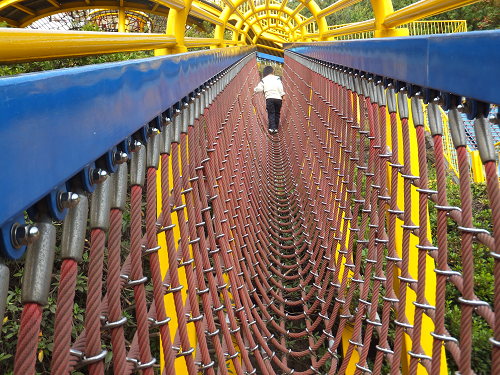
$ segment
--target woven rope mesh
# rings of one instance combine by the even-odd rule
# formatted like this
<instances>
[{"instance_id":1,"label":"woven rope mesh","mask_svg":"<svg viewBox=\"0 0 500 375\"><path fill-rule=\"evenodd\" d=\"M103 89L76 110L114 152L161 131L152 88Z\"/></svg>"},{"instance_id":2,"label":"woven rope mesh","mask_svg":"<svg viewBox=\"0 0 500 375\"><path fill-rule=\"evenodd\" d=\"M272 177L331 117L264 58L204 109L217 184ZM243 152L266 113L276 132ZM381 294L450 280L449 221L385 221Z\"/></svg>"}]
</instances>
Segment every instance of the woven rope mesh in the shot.
<instances>
[{"instance_id":1,"label":"woven rope mesh","mask_svg":"<svg viewBox=\"0 0 500 375\"><path fill-rule=\"evenodd\" d=\"M407 105L414 115L422 109L417 102L408 103L405 92L399 93L399 114L395 112L395 88L384 89L367 80L292 54L286 54L282 78L286 95L278 134L268 134L264 98L252 92L260 79L254 54L247 56L192 104L202 112L181 134L182 125L190 122L186 109L139 150L91 196L90 216L109 215L108 226L96 225L92 218L86 241L89 263L84 330L72 337L71 324L77 264L73 259L63 259L60 275L51 368L58 375L83 367L94 373L128 374L139 370L151 375L164 363L164 373L251 374L355 374L443 373L446 355L456 363L462 374L471 374L471 317L477 315L495 330L494 310L473 293L472 239L493 249L493 235L472 225L467 154L459 147L461 209L447 206L442 136L433 136L438 191L429 189L424 126L413 126ZM34 373L42 308L34 302L24 306L14 374ZM460 344L445 328L445 283L453 283L462 295ZM462 234L462 275L447 264L446 220L457 222ZM499 186L495 163L486 165L493 213L497 212ZM429 237L427 209L430 201L438 209L437 239ZM126 205L115 203L123 185L129 194ZM134 301L125 301L121 297L124 289L133 291ZM161 141L166 133L174 137L170 148ZM135 326L134 336L124 337L124 327ZM412 144L418 149L418 162L410 157ZM86 216L86 195L80 191L81 203ZM162 349L155 359L150 352L159 344ZM498 352L493 351L492 368L497 368ZM123 231L123 217L130 218L130 227Z\"/></svg>"}]
</instances>

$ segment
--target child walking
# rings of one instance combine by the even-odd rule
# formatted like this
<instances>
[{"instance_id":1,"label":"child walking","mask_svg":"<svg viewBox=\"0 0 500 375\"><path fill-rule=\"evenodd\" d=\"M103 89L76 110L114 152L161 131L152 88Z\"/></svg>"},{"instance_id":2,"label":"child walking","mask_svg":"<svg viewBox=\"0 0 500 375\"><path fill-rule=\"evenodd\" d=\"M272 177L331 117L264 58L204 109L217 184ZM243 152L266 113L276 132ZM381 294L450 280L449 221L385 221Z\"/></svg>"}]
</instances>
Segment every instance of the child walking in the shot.
<instances>
[{"instance_id":1,"label":"child walking","mask_svg":"<svg viewBox=\"0 0 500 375\"><path fill-rule=\"evenodd\" d=\"M273 134L278 132L278 126L280 118L280 112L282 105L283 96L285 95L280 77L274 75L274 69L270 66L266 66L263 71L263 78L260 82L254 89L254 93L264 92L266 100L266 108L268 113L269 123L269 133Z\"/></svg>"}]
</instances>

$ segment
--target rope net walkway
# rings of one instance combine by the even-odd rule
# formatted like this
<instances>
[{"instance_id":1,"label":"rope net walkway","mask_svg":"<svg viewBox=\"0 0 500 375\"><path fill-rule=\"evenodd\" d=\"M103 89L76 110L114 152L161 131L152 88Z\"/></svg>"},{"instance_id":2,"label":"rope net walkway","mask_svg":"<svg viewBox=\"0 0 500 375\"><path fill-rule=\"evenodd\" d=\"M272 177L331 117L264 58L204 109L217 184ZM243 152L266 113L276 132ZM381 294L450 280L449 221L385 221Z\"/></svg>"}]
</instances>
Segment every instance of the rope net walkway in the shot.
<instances>
[{"instance_id":1,"label":"rope net walkway","mask_svg":"<svg viewBox=\"0 0 500 375\"><path fill-rule=\"evenodd\" d=\"M441 134L434 134L438 191L429 190L423 121L419 122L420 101L411 104L418 149L418 165L411 165L408 100L403 92L396 98L393 86L384 94L383 86L289 53L285 59L283 80L286 94L279 134L268 136L264 98L252 93L260 79L253 53L223 74L207 91L171 122L163 125L161 134L152 133L148 145L134 151L129 168L125 163L91 195L88 292L84 331L71 343L71 321L78 259L64 256L66 243L60 244L63 256L55 324L52 374L64 374L87 365L89 374L104 374L103 333L111 334L113 374L129 374L138 370L152 375L155 361L150 350L150 331L160 330L165 374L175 374L177 360L189 374L327 374L390 374L417 373L441 374L446 346L463 374L471 374L471 314L480 314L499 336L492 308L473 293L472 237L490 247L498 259L493 235L472 227L469 169L464 147L458 147L462 208L446 205L445 170ZM24 305L14 374L34 374L42 305L30 302ZM444 327L445 282L451 282L463 293L460 344ZM463 276L447 266L446 217L458 222L462 231ZM134 288L136 333L130 345L125 344L120 293L123 288ZM128 187L130 194L130 254L121 259L121 230ZM499 191L495 162L485 164L493 214L498 213ZM428 240L427 200L438 203L438 247ZM78 222L87 223L87 195L79 190L79 210L65 219L63 231ZM37 226L41 229L41 242L54 235L52 223L40 207ZM492 374L500 370L497 340L493 338ZM148 306L145 296L146 282L154 286L154 301ZM144 277L143 266L149 261L151 281ZM422 337L432 335L432 347L424 347ZM410 274L410 262L417 262L417 274ZM493 221L495 238L500 236L498 222ZM160 260L160 255L168 258L168 272ZM418 211L412 213L412 199L419 202ZM166 307L164 295L172 298ZM403 161L397 157L403 147ZM166 247L157 244L164 239Z\"/></svg>"}]
</instances>

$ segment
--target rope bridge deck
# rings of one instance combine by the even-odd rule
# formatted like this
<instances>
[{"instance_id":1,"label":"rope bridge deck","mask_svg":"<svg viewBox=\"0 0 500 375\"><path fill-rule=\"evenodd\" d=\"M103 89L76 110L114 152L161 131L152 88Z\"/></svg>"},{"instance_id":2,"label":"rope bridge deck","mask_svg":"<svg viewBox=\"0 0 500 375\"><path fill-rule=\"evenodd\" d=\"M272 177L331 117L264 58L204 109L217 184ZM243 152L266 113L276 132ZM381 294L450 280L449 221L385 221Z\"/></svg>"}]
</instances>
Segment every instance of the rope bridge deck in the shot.
<instances>
[{"instance_id":1,"label":"rope bridge deck","mask_svg":"<svg viewBox=\"0 0 500 375\"><path fill-rule=\"evenodd\" d=\"M286 94L280 131L268 136L264 99L252 93L260 79L254 51L220 63L223 70L168 109L112 151L107 177L102 159L68 180L65 190L55 190L28 210L38 230L9 220L2 228L2 256L17 259L27 245L22 294L23 305L13 374L34 374L42 315L53 273L60 275L50 373L63 374L86 367L89 374L104 374L105 347L113 350L111 373L126 374L139 371L153 375L156 362L164 364L162 373L257 374L438 374L447 373L446 349L462 374L471 374L471 345L472 314L479 314L493 330L491 374L500 374L500 328L496 318L500 304L495 302L495 309L475 295L473 240L490 247L495 263L495 298L500 298L498 241L500 237L499 204L500 195L494 147L479 145L486 173L494 233L473 226L470 182L465 133L455 96L448 95L446 102L459 162L461 208L447 204L445 163L437 91L418 92L413 84L383 79L359 71L357 65L335 65L296 53L293 46L285 55L283 79ZM86 240L90 244L85 329L72 340L72 321L76 278ZM452 283L461 292L460 338L452 337L445 326L446 283ZM461 234L462 273L447 264L447 223L450 219L458 223ZM434 144L437 190L429 189L422 97L429 103L427 111ZM123 288L132 288L135 299L135 333L131 342L124 339L124 324L128 324L120 297ZM488 139L489 125L478 100L475 126L478 139ZM4 309L10 273L2 260L0 267L0 314ZM437 239L431 238L427 204L432 201L437 212ZM160 332L161 358L151 356L150 331ZM123 215L130 216L130 244L121 241ZM56 244L56 231L52 221L58 213L63 219L61 242ZM52 270L56 245L60 248L61 270ZM153 301L147 305L146 285L153 285ZM10 234L17 242L10 248L5 245ZM151 281L143 275L150 269ZM88 219L90 236L85 237Z\"/></svg>"}]
</instances>

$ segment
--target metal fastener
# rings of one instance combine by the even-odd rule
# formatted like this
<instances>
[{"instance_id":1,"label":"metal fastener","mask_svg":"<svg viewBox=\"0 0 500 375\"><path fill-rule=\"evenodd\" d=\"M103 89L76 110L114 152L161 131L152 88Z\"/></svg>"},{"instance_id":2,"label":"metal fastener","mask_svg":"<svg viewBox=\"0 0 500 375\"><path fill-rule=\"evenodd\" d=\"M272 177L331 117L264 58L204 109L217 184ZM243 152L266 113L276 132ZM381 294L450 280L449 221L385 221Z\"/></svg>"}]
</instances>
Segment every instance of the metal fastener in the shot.
<instances>
[{"instance_id":1,"label":"metal fastener","mask_svg":"<svg viewBox=\"0 0 500 375\"><path fill-rule=\"evenodd\" d=\"M90 169L89 172L89 178L92 185L97 184L99 184L105 181L108 177L108 173L104 170L100 168L96 168L94 169Z\"/></svg>"},{"instance_id":2,"label":"metal fastener","mask_svg":"<svg viewBox=\"0 0 500 375\"><path fill-rule=\"evenodd\" d=\"M124 163L128 161L128 154L122 151L118 151L113 153L113 162L115 165L119 165Z\"/></svg>"},{"instance_id":3,"label":"metal fastener","mask_svg":"<svg viewBox=\"0 0 500 375\"><path fill-rule=\"evenodd\" d=\"M26 255L26 259L23 277L21 297L23 304L30 303L36 303L43 306L47 304L48 296L50 289L55 250L56 236L56 230L52 222L51 216L45 211L41 211L38 215L39 220L36 225L39 229L40 233L39 238L36 242L27 246Z\"/></svg>"},{"instance_id":4,"label":"metal fastener","mask_svg":"<svg viewBox=\"0 0 500 375\"><path fill-rule=\"evenodd\" d=\"M57 200L57 205L60 211L62 211L65 209L73 208L77 206L79 202L80 199L78 194L71 192L65 192L61 191L58 193Z\"/></svg>"},{"instance_id":5,"label":"metal fastener","mask_svg":"<svg viewBox=\"0 0 500 375\"><path fill-rule=\"evenodd\" d=\"M31 244L38 240L40 234L38 229L36 226L26 225L28 224L19 225L13 224L11 231L11 238L13 246L18 249L22 246L26 246Z\"/></svg>"}]
</instances>

